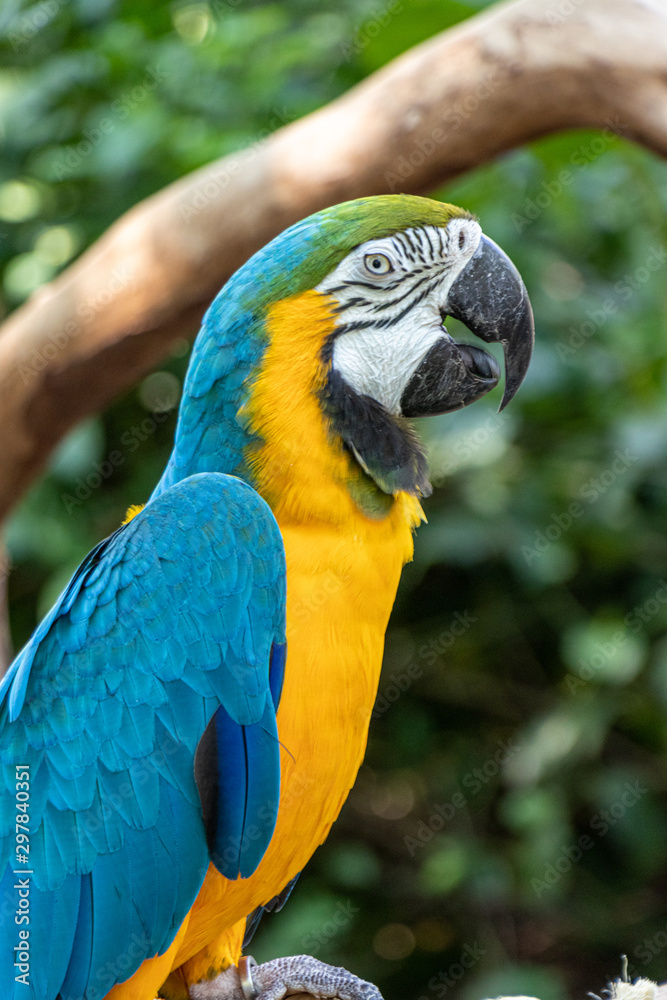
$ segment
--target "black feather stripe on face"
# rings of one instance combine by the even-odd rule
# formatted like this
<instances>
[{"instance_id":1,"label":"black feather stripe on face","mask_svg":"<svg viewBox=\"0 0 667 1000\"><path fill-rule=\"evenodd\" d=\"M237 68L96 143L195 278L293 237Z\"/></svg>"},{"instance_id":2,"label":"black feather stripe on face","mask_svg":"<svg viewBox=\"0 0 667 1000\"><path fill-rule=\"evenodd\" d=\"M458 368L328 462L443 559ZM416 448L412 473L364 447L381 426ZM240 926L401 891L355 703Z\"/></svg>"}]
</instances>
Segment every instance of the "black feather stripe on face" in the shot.
<instances>
[{"instance_id":1,"label":"black feather stripe on face","mask_svg":"<svg viewBox=\"0 0 667 1000\"><path fill-rule=\"evenodd\" d=\"M330 368L326 386L321 393L321 400L324 411L330 421L332 432L341 437L362 468L384 493L392 495L400 491L425 498L433 492L428 477L427 460L417 434L404 418L390 414L381 403L367 395L361 395L349 386L338 372Z\"/></svg>"}]
</instances>

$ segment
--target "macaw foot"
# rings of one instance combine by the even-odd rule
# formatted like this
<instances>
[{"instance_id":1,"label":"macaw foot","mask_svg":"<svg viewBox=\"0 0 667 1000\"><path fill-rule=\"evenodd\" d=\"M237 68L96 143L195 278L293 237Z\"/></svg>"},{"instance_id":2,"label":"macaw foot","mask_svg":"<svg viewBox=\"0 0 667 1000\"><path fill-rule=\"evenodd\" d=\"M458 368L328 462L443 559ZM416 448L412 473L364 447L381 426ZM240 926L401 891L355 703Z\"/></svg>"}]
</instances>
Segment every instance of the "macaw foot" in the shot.
<instances>
[{"instance_id":1,"label":"macaw foot","mask_svg":"<svg viewBox=\"0 0 667 1000\"><path fill-rule=\"evenodd\" d=\"M189 986L191 1000L280 1000L288 994L307 993L323 1000L383 1000L381 993L373 984L360 979L343 968L330 966L309 956L301 955L274 959L258 966L250 956L241 959L238 967L232 966L213 980Z\"/></svg>"}]
</instances>

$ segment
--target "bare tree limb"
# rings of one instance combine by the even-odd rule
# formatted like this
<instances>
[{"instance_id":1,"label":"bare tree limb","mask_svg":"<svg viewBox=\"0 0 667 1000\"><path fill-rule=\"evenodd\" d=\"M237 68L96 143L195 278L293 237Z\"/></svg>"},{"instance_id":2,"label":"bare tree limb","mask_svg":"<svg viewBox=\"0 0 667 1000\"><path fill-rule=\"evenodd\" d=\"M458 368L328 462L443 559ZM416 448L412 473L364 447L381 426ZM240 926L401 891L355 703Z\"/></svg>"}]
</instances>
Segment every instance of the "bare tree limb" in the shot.
<instances>
[{"instance_id":1,"label":"bare tree limb","mask_svg":"<svg viewBox=\"0 0 667 1000\"><path fill-rule=\"evenodd\" d=\"M173 339L195 331L202 311L224 281L248 256L287 225L322 206L358 196L392 191L423 192L521 143L561 129L586 126L611 128L663 156L667 155L667 9L660 0L521 0L502 4L413 49L325 108L276 132L268 141L219 161L175 183L132 209L54 282L37 293L3 324L0 339L0 419L4 452L0 469L0 520L38 473L53 446L77 421L101 408L166 354Z\"/></svg>"},{"instance_id":2,"label":"bare tree limb","mask_svg":"<svg viewBox=\"0 0 667 1000\"><path fill-rule=\"evenodd\" d=\"M12 659L12 646L9 622L7 595L8 581L10 567L9 558L4 544L0 538L0 677L3 676Z\"/></svg>"}]
</instances>

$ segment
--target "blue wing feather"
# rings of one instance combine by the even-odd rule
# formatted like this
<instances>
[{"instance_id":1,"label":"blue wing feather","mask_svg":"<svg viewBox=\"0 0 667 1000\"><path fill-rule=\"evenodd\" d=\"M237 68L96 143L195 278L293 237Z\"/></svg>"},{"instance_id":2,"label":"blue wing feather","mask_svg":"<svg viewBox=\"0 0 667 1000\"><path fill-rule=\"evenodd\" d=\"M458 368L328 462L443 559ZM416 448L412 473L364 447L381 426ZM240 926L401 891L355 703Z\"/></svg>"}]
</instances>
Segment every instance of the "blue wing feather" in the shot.
<instances>
[{"instance_id":1,"label":"blue wing feather","mask_svg":"<svg viewBox=\"0 0 667 1000\"><path fill-rule=\"evenodd\" d=\"M281 661L275 650L284 644L284 553L279 530L266 503L243 481L215 473L189 477L154 498L139 515L91 552L0 684L0 870L4 892L13 893L15 858L14 768L18 761L30 766L31 911L34 915L30 989L14 990L15 969L3 958L16 942L14 921L0 922L0 994L30 1000L55 1000L57 995L94 1000L131 975L145 958L167 949L196 896L218 841L207 841L207 818L213 816L223 837L234 837L238 852L226 871L247 876L258 865L272 835L279 793L279 752L275 716ZM194 777L195 753L212 719L223 721L215 779L202 801Z\"/></svg>"},{"instance_id":2,"label":"blue wing feather","mask_svg":"<svg viewBox=\"0 0 667 1000\"><path fill-rule=\"evenodd\" d=\"M217 869L228 878L247 877L256 869L263 855L276 823L278 808L279 770L278 737L274 705L272 699L266 705L262 718L255 724L238 726L222 706L218 708L199 744L195 761L195 774L200 795L210 857Z\"/></svg>"},{"instance_id":3,"label":"blue wing feather","mask_svg":"<svg viewBox=\"0 0 667 1000\"><path fill-rule=\"evenodd\" d=\"M285 672L287 647L285 643L279 643L275 642L272 647L270 657L269 680L271 693L275 709L277 711L281 696Z\"/></svg>"}]
</instances>

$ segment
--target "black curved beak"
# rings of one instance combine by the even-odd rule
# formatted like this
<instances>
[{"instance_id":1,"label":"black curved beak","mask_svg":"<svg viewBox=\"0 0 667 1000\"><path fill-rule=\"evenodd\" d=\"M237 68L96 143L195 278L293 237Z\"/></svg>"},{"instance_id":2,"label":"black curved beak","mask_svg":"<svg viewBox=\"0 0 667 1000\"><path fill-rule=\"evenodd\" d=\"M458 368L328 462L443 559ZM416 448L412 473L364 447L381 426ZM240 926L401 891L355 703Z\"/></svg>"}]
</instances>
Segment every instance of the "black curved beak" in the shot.
<instances>
[{"instance_id":1,"label":"black curved beak","mask_svg":"<svg viewBox=\"0 0 667 1000\"><path fill-rule=\"evenodd\" d=\"M404 390L400 402L402 414L407 417L433 416L454 411L470 404L495 387L500 379L500 370L494 357L482 350L469 345L457 344L449 338L444 337L433 345L414 372Z\"/></svg>"},{"instance_id":2,"label":"black curved beak","mask_svg":"<svg viewBox=\"0 0 667 1000\"><path fill-rule=\"evenodd\" d=\"M534 342L534 320L528 294L516 268L501 248L486 236L482 236L477 250L450 289L446 306L447 314L463 322L472 333L488 343L502 343L505 360L505 389L500 409L504 408L515 395L527 372ZM497 385L501 373L493 356L478 348L455 343L446 335L429 350L413 374L401 397L401 408L404 415L410 417L441 414L464 407L484 395Z\"/></svg>"},{"instance_id":3,"label":"black curved beak","mask_svg":"<svg viewBox=\"0 0 667 1000\"><path fill-rule=\"evenodd\" d=\"M447 302L447 313L464 323L472 333L488 343L502 343L505 360L505 388L500 410L504 408L515 395L526 374L534 345L534 319L526 288L517 269L501 248L483 234L478 248L451 288Z\"/></svg>"}]
</instances>

